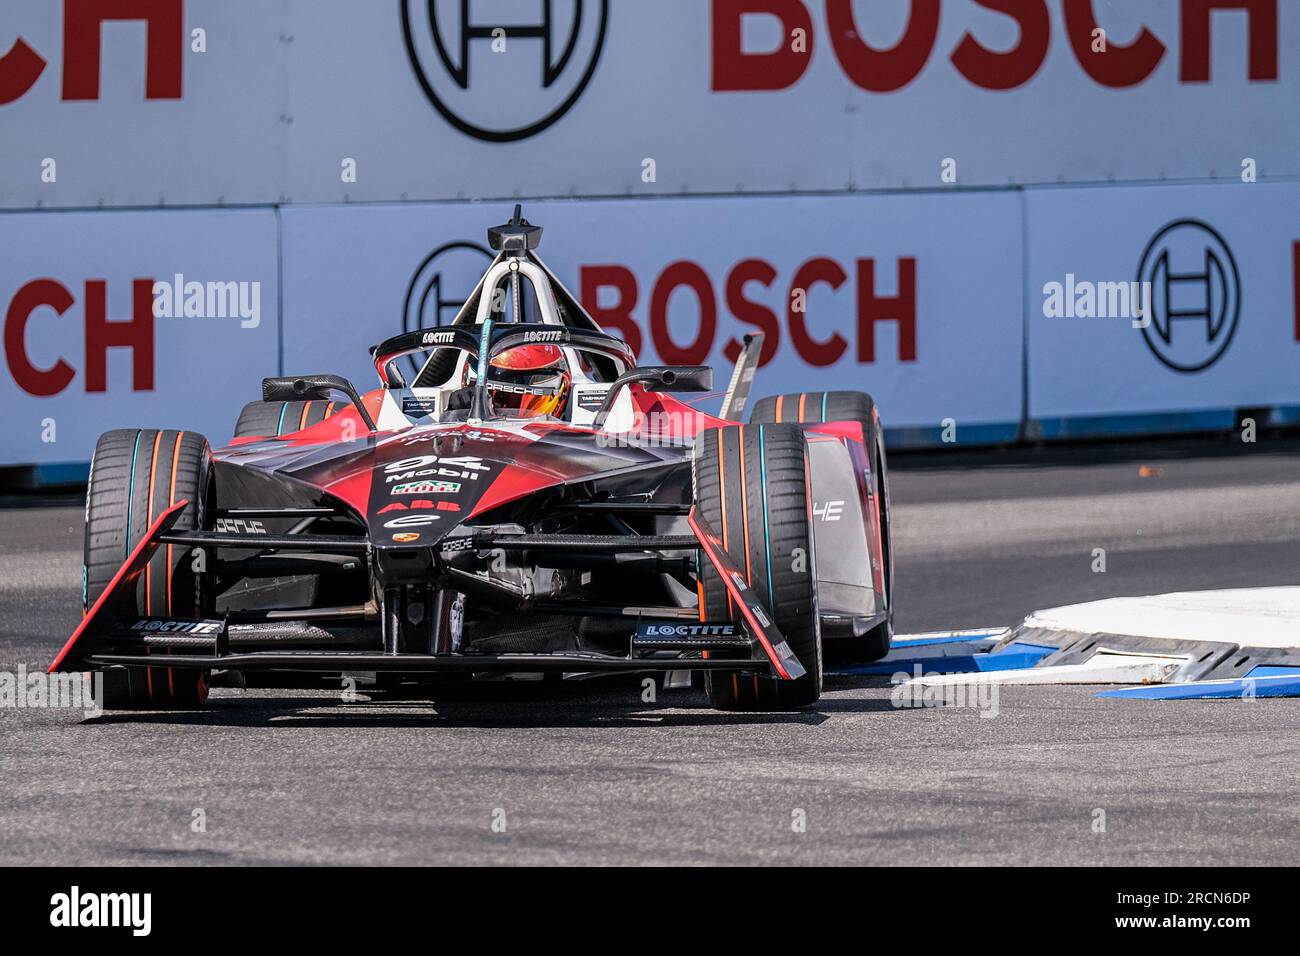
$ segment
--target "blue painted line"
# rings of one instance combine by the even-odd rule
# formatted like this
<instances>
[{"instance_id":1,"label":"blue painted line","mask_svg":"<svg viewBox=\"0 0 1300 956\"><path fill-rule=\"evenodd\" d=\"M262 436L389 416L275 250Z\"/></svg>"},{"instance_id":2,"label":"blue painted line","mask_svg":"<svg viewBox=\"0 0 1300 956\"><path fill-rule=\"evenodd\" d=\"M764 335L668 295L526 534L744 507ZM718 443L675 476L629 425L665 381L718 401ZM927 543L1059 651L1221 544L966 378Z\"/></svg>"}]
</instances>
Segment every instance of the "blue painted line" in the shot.
<instances>
[{"instance_id":1,"label":"blue painted line","mask_svg":"<svg viewBox=\"0 0 1300 956\"><path fill-rule=\"evenodd\" d=\"M821 420L824 424L827 420L827 405L829 393L823 392L823 396L821 414Z\"/></svg>"},{"instance_id":2,"label":"blue painted line","mask_svg":"<svg viewBox=\"0 0 1300 956\"><path fill-rule=\"evenodd\" d=\"M1247 673L1246 677L1251 678L1279 676L1291 676L1300 677L1300 665L1257 665Z\"/></svg>"},{"instance_id":3,"label":"blue painted line","mask_svg":"<svg viewBox=\"0 0 1300 956\"><path fill-rule=\"evenodd\" d=\"M0 465L0 493L21 492L45 489L85 486L89 481L90 461L37 464Z\"/></svg>"},{"instance_id":4,"label":"blue painted line","mask_svg":"<svg viewBox=\"0 0 1300 956\"><path fill-rule=\"evenodd\" d=\"M1229 408L1196 411L1085 416L1038 419L1034 424L1044 439L1085 438L1147 433L1198 431L1213 431L1233 428L1236 423L1236 410Z\"/></svg>"},{"instance_id":5,"label":"blue painted line","mask_svg":"<svg viewBox=\"0 0 1300 956\"><path fill-rule=\"evenodd\" d=\"M1018 441L1020 434L1020 422L1014 422L960 425L956 434L957 442L944 442L942 426L885 427L886 450L940 447L952 448L1012 444Z\"/></svg>"},{"instance_id":6,"label":"blue painted line","mask_svg":"<svg viewBox=\"0 0 1300 956\"><path fill-rule=\"evenodd\" d=\"M283 423L285 414L287 410L287 402L283 402L281 412L278 420L276 432L277 436L283 434Z\"/></svg>"},{"instance_id":7,"label":"blue painted line","mask_svg":"<svg viewBox=\"0 0 1300 956\"><path fill-rule=\"evenodd\" d=\"M840 674L889 676L903 671L909 676L922 675L960 673L975 673L1025 669L1033 667L1057 648L1023 644L1016 642L996 652L940 657L923 657L901 658L837 669L833 673Z\"/></svg>"},{"instance_id":8,"label":"blue painted line","mask_svg":"<svg viewBox=\"0 0 1300 956\"><path fill-rule=\"evenodd\" d=\"M1300 406L1280 406L1272 409L1268 419L1269 425L1291 425L1300 424Z\"/></svg>"},{"instance_id":9,"label":"blue painted line","mask_svg":"<svg viewBox=\"0 0 1300 956\"><path fill-rule=\"evenodd\" d=\"M35 487L83 484L88 483L90 466L89 462L78 462L37 465L33 470L32 481Z\"/></svg>"},{"instance_id":10,"label":"blue painted line","mask_svg":"<svg viewBox=\"0 0 1300 956\"><path fill-rule=\"evenodd\" d=\"M1217 681L1207 681L1125 688L1100 692L1094 696L1101 698L1149 700L1270 698L1300 697L1300 676L1288 675L1254 677Z\"/></svg>"},{"instance_id":11,"label":"blue painted line","mask_svg":"<svg viewBox=\"0 0 1300 956\"><path fill-rule=\"evenodd\" d=\"M993 631L972 633L973 634L955 636L907 638L901 639L895 638L892 643L893 648L908 648L971 642L990 639L1002 633L1001 629Z\"/></svg>"}]
</instances>

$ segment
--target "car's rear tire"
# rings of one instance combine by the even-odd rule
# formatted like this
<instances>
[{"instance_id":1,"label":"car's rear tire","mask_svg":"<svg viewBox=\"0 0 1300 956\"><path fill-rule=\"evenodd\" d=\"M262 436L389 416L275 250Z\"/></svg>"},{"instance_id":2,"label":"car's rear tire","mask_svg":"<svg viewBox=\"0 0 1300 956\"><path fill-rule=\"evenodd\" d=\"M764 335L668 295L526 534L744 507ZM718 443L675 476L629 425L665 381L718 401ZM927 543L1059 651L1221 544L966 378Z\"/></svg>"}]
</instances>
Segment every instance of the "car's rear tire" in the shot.
<instances>
[{"instance_id":1,"label":"car's rear tire","mask_svg":"<svg viewBox=\"0 0 1300 956\"><path fill-rule=\"evenodd\" d=\"M820 423L838 421L856 421L870 424L876 419L874 401L868 393L853 391L833 391L829 392L803 392L764 397L753 405L750 417L751 424L762 423Z\"/></svg>"},{"instance_id":2,"label":"car's rear tire","mask_svg":"<svg viewBox=\"0 0 1300 956\"><path fill-rule=\"evenodd\" d=\"M857 664L879 660L889 653L892 643L893 595L892 542L890 536L888 487L883 432L873 398L867 393L852 391L790 393L762 398L753 406L750 423L821 423L837 421L853 421L861 424L875 482L874 492L879 502L886 619L862 636L854 636L851 631L824 629L823 642L826 664L831 665Z\"/></svg>"},{"instance_id":3,"label":"car's rear tire","mask_svg":"<svg viewBox=\"0 0 1300 956\"><path fill-rule=\"evenodd\" d=\"M125 560L163 510L184 499L188 502L174 525L175 530L202 529L213 499L211 451L205 437L193 431L126 429L107 432L99 438L92 461L86 501L83 576L83 611L95 604ZM160 545L131 589L135 612L142 616L193 618L206 614L211 602L207 575L195 569L193 557L183 546ZM207 698L205 674L160 666L111 670L105 673L105 706L142 709L198 706Z\"/></svg>"},{"instance_id":4,"label":"car's rear tire","mask_svg":"<svg viewBox=\"0 0 1300 956\"><path fill-rule=\"evenodd\" d=\"M341 407L337 402L320 399L307 401L254 401L245 405L237 421L233 437L275 437L296 432L316 424L334 414Z\"/></svg>"},{"instance_id":5,"label":"car's rear tire","mask_svg":"<svg viewBox=\"0 0 1300 956\"><path fill-rule=\"evenodd\" d=\"M731 673L706 673L706 687L712 706L729 710L761 710L806 707L818 701L822 690L822 663L805 439L799 427L788 425L736 426L705 430L696 440L693 469L695 502L704 518L722 538L724 547L770 615L807 672L796 680ZM721 579L706 558L701 556L700 586L704 620L726 620L740 615L729 609L729 596Z\"/></svg>"}]
</instances>

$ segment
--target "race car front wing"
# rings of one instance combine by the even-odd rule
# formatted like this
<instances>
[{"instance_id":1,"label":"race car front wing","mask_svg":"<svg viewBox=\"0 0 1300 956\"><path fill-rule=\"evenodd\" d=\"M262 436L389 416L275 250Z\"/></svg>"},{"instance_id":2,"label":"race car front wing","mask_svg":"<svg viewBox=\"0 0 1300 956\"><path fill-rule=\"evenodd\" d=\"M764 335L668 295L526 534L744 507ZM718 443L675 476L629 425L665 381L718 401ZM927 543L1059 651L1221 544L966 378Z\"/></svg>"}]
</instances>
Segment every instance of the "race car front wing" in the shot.
<instances>
[{"instance_id":1,"label":"race car front wing","mask_svg":"<svg viewBox=\"0 0 1300 956\"><path fill-rule=\"evenodd\" d=\"M805 669L721 545L719 537L694 508L687 517L692 536L547 536L535 542L530 535L476 535L473 546L513 548L544 547L592 552L652 550L697 550L712 564L741 613L741 621L684 623L680 608L643 609L626 656L587 652L478 654L420 653L355 648L368 635L366 626L288 615L255 621L146 617L135 614L130 592L156 549L166 543L205 548L291 547L296 551L366 550L365 540L294 534L283 540L173 530L187 502L182 500L163 512L146 532L50 666L50 673L146 664L176 669L327 672L358 671L421 673L456 672L508 672L613 673L700 670L740 671L791 680L804 675Z\"/></svg>"}]
</instances>

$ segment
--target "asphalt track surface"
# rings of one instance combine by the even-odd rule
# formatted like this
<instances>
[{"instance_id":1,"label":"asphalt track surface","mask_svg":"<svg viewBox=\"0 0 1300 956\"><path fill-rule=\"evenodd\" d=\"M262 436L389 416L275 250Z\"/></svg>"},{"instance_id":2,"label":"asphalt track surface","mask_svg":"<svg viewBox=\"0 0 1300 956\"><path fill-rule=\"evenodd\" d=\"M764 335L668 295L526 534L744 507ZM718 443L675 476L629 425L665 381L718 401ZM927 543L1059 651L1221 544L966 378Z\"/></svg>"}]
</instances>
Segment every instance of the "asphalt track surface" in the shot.
<instances>
[{"instance_id":1,"label":"asphalt track surface","mask_svg":"<svg viewBox=\"0 0 1300 956\"><path fill-rule=\"evenodd\" d=\"M600 863L1139 864L1292 864L1299 863L1300 700L1139 702L1097 700L1091 687L1005 688L993 719L973 708L897 709L884 680L831 676L821 705L801 714L736 716L713 712L698 691L661 692L657 704L643 703L636 683L478 688L437 700L342 702L332 693L218 690L206 711L162 714L113 713L92 719L70 710L0 710L0 864ZM1300 576L1300 440L1263 437L1253 446L1208 441L904 457L892 460L900 631L1010 624L1035 608L1106 597L1185 589L1295 584ZM81 508L76 498L0 500L0 666L45 665L78 620ZM1096 547L1106 549L1106 572L1092 572ZM207 832L194 833L195 810L204 811Z\"/></svg>"}]
</instances>

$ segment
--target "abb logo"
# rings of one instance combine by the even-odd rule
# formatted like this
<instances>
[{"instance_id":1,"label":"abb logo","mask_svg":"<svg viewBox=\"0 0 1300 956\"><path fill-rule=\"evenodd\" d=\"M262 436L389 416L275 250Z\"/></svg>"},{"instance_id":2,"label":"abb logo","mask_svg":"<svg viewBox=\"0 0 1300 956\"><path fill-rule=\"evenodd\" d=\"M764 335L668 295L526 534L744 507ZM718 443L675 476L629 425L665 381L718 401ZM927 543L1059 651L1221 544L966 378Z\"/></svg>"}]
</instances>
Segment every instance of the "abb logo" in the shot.
<instances>
[{"instance_id":1,"label":"abb logo","mask_svg":"<svg viewBox=\"0 0 1300 956\"><path fill-rule=\"evenodd\" d=\"M722 284L723 300L732 317L765 333L760 365L766 365L775 355L785 334L798 357L811 366L824 367L838 363L850 350L851 343L837 331L818 337L809 327L806 301L814 288L822 284L834 292L849 281L850 273L834 259L816 256L800 265L790 278L782 316L746 291L751 282L770 289L779 276L776 268L763 259L751 258L735 263ZM656 353L666 364L705 365L718 336L718 301L713 281L702 266L686 259L669 264L654 280L649 297L648 330ZM853 356L859 364L876 361L875 333L878 322L897 322L899 361L916 361L916 258L904 257L897 261L897 296L883 296L876 293L876 261L870 258L858 259L852 266L856 287L856 340ZM580 297L585 308L605 328L617 331L639 357L643 343L642 326L633 315L641 295L635 273L623 265L586 265L580 268ZM690 290L699 304L698 332L690 342L680 343L670 336L668 309L669 298L679 289ZM741 343L733 336L722 349L727 359L734 362L740 353ZM614 301L601 304L612 292Z\"/></svg>"},{"instance_id":2,"label":"abb logo","mask_svg":"<svg viewBox=\"0 0 1300 956\"><path fill-rule=\"evenodd\" d=\"M66 101L95 100L99 99L102 26L106 21L143 21L147 32L145 75L145 99L180 99L182 95L182 65L184 49L183 0L64 0L63 39L62 99ZM45 70L48 62L20 36L0 59L0 105L15 101L31 90Z\"/></svg>"},{"instance_id":3,"label":"abb logo","mask_svg":"<svg viewBox=\"0 0 1300 956\"><path fill-rule=\"evenodd\" d=\"M712 0L712 87L714 91L768 91L788 88L802 77L812 57L814 33L809 7L801 0ZM851 0L825 0L825 21L835 59L848 79L862 90L883 93L900 90L919 76L933 53L940 24L941 0L912 0L906 27L897 43L886 50L871 46L859 35ZM1047 0L968 0L1014 20L1019 31L1018 43L1009 50L988 49L968 30L948 57L959 72L974 85L991 90L1010 90L1029 82L1045 64L1050 45L1051 17ZM1211 14L1216 11L1244 11L1248 20L1248 76L1251 81L1278 80L1278 0L1180 0L1180 80L1184 84L1209 82L1211 71ZM1099 85L1112 88L1132 87L1149 78L1166 54L1166 45L1146 27L1127 45L1107 40L1105 53L1094 52L1094 31L1101 29L1091 0L1063 0L1065 30L1079 66ZM760 13L778 18L784 38L801 29L805 42L802 51L787 41L771 52L743 52L741 37L743 16Z\"/></svg>"},{"instance_id":4,"label":"abb logo","mask_svg":"<svg viewBox=\"0 0 1300 956\"><path fill-rule=\"evenodd\" d=\"M87 280L83 288L85 392L103 392L107 390L106 358L109 348L128 348L132 354L132 391L151 391L154 387L154 352L153 279L138 278L133 281L132 316L128 319L112 320L107 317L106 282L100 278ZM26 336L28 325L39 309L50 308L60 317L75 304L74 295L61 283L48 277L27 282L14 296L5 314L3 333L5 359L15 383L29 395L43 397L59 394L70 385L76 374L72 365L61 355L52 365L43 368L36 365L27 349Z\"/></svg>"}]
</instances>

